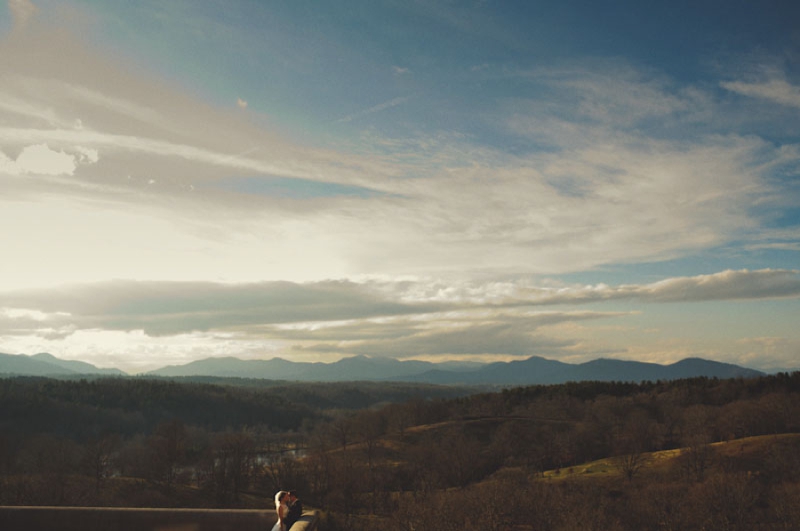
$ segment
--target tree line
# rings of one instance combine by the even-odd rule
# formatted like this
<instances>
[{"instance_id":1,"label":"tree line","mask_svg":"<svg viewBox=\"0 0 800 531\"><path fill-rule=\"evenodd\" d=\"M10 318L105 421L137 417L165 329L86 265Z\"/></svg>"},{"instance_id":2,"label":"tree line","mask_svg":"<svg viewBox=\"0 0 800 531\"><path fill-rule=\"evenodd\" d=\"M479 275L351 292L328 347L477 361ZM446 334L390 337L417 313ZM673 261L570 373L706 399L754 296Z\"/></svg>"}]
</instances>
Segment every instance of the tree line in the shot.
<instances>
[{"instance_id":1,"label":"tree line","mask_svg":"<svg viewBox=\"0 0 800 531\"><path fill-rule=\"evenodd\" d=\"M268 466L303 447L309 433L335 415L388 402L406 401L409 397L437 398L464 395L468 390L402 383L296 383L234 378L74 378L0 377L0 504L35 505L112 505L216 507L266 503L267 493L280 487ZM243 497L244 491L257 493L248 500Z\"/></svg>"}]
</instances>

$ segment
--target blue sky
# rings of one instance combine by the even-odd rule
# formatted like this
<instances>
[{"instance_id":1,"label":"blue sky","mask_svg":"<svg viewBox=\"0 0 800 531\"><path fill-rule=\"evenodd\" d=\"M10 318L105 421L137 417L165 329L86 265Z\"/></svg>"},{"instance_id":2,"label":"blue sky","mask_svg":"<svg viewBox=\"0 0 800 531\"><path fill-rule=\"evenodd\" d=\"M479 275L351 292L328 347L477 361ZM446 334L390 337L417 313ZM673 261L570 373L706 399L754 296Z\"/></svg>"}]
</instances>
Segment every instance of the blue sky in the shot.
<instances>
[{"instance_id":1,"label":"blue sky","mask_svg":"<svg viewBox=\"0 0 800 531\"><path fill-rule=\"evenodd\" d=\"M0 219L0 245L14 258L0 263L0 353L50 353L134 372L211 356L329 361L356 354L435 360L508 360L537 355L572 362L608 357L667 363L695 355L767 370L799 366L800 272L800 9L792 2L574 2L404 1L341 2L183 1L160 2L9 0L0 10Z\"/></svg>"}]
</instances>

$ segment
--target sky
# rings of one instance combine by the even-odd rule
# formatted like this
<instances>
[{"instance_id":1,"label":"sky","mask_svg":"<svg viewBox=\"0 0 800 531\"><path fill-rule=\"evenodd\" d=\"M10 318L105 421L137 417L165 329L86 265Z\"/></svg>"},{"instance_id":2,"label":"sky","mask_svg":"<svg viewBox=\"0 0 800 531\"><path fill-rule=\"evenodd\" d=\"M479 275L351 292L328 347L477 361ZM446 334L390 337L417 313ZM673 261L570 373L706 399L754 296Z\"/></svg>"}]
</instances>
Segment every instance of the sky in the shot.
<instances>
[{"instance_id":1,"label":"sky","mask_svg":"<svg viewBox=\"0 0 800 531\"><path fill-rule=\"evenodd\" d=\"M575 363L608 357L666 364L695 356L769 371L800 368L800 4L794 1L637 1L343 0L338 2L229 0L7 0L0 12L0 353L53 355L135 373L210 357L331 362L354 355L435 361L507 361L535 356Z\"/></svg>"}]
</instances>

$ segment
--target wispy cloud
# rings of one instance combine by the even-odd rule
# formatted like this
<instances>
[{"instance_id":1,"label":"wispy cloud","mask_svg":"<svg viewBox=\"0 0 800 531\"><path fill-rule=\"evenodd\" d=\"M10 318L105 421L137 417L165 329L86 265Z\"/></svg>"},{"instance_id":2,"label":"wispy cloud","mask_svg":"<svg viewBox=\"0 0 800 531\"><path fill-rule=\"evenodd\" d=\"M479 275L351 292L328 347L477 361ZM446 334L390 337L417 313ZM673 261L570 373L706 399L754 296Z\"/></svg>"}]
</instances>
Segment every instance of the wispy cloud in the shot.
<instances>
[{"instance_id":1,"label":"wispy cloud","mask_svg":"<svg viewBox=\"0 0 800 531\"><path fill-rule=\"evenodd\" d=\"M644 287L637 296L647 300L670 302L687 301L736 300L770 299L775 298L795 298L800 296L800 270L766 270L752 271L744 270L734 271L730 270L710 275L702 275L685 278L667 279Z\"/></svg>"},{"instance_id":2,"label":"wispy cloud","mask_svg":"<svg viewBox=\"0 0 800 531\"><path fill-rule=\"evenodd\" d=\"M193 145L175 143L158 139L105 133L86 129L24 129L0 127L0 142L23 142L27 143L40 142L52 142L62 144L82 144L146 154L169 157L176 157L190 161L242 169L256 172L301 177L302 172L261 161L225 154Z\"/></svg>"},{"instance_id":3,"label":"wispy cloud","mask_svg":"<svg viewBox=\"0 0 800 531\"><path fill-rule=\"evenodd\" d=\"M14 20L15 30L20 30L26 26L38 10L34 3L29 0L8 0L8 7Z\"/></svg>"},{"instance_id":4,"label":"wispy cloud","mask_svg":"<svg viewBox=\"0 0 800 531\"><path fill-rule=\"evenodd\" d=\"M381 286L386 291L394 290L401 301L419 303L426 301L447 304L487 305L493 307L532 305L578 304L617 300L635 300L643 302L691 302L733 300L755 300L800 297L800 270L729 270L707 275L669 278L650 284L627 284L612 286L604 284L588 285L558 285L536 284L526 280L487 283L483 284L425 283L401 283L394 286Z\"/></svg>"},{"instance_id":5,"label":"wispy cloud","mask_svg":"<svg viewBox=\"0 0 800 531\"><path fill-rule=\"evenodd\" d=\"M42 105L38 105L34 103L29 103L26 99L2 92L0 92L0 110L17 116L18 117L31 118L52 125L69 126L67 122L61 121L52 108ZM3 78L4 83L8 81L8 78Z\"/></svg>"},{"instance_id":6,"label":"wispy cloud","mask_svg":"<svg viewBox=\"0 0 800 531\"><path fill-rule=\"evenodd\" d=\"M726 89L733 92L750 97L766 100L786 106L800 109L800 87L791 84L783 79L769 79L771 80L760 82L746 82L740 81L722 82L721 86Z\"/></svg>"},{"instance_id":7,"label":"wispy cloud","mask_svg":"<svg viewBox=\"0 0 800 531\"><path fill-rule=\"evenodd\" d=\"M624 64L610 63L602 67L541 70L532 74L531 79L550 86L562 93L562 97L569 97L577 99L577 104L574 108L577 115L599 122L617 127L633 125L649 118L673 117L678 114L686 112L694 105L692 93L681 93L680 89L670 85L669 80L653 75L648 75Z\"/></svg>"},{"instance_id":8,"label":"wispy cloud","mask_svg":"<svg viewBox=\"0 0 800 531\"><path fill-rule=\"evenodd\" d=\"M406 96L407 97L397 97L366 109L349 115L339 119L337 122L349 122L361 117L375 113L401 105L409 101L410 97Z\"/></svg>"},{"instance_id":9,"label":"wispy cloud","mask_svg":"<svg viewBox=\"0 0 800 531\"><path fill-rule=\"evenodd\" d=\"M325 173L324 168L333 166L335 161L314 161L312 156L307 160L301 161L294 159L277 161L272 157L263 156L256 158L245 156L255 152L258 148L250 148L234 155L197 145L177 143L155 138L105 133L84 128L78 129L25 129L0 127L0 143L53 144L67 146L70 150L93 149L96 153L104 150L125 151L138 154L181 159L187 162L262 174L292 178L315 180L340 184L362 186L368 188L392 192L397 188L378 181L369 180L365 172L357 168L357 164L351 168L338 167L336 172ZM93 146L84 149L80 146Z\"/></svg>"},{"instance_id":10,"label":"wispy cloud","mask_svg":"<svg viewBox=\"0 0 800 531\"><path fill-rule=\"evenodd\" d=\"M326 329L308 330L276 331L276 335L285 339L304 340L301 350L335 353L342 355L362 354L377 357L409 358L468 357L475 359L497 359L498 355L510 358L528 357L534 353L562 357L577 345L575 339L558 337L548 334L547 328L561 324L614 318L624 314L613 312L565 311L521 311L517 310L495 311L482 310L453 312L412 317L399 317L389 320L352 322Z\"/></svg>"}]
</instances>

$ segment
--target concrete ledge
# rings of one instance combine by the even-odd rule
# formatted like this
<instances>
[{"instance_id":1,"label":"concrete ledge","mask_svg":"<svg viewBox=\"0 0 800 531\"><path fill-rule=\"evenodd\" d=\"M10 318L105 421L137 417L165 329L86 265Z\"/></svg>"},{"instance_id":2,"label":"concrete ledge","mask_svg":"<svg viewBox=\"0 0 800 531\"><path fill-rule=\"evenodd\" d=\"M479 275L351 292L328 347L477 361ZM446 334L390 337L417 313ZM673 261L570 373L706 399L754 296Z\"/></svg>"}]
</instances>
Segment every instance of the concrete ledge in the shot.
<instances>
[{"instance_id":1,"label":"concrete ledge","mask_svg":"<svg viewBox=\"0 0 800 531\"><path fill-rule=\"evenodd\" d=\"M62 531L214 531L269 531L278 519L274 510L175 509L150 508L111 508L0 506L0 530L7 531L55 530ZM311 531L316 529L317 513L305 513L301 519L292 527L292 531Z\"/></svg>"},{"instance_id":2,"label":"concrete ledge","mask_svg":"<svg viewBox=\"0 0 800 531\"><path fill-rule=\"evenodd\" d=\"M316 511L305 511L301 517L298 521L293 524L289 531L313 531L317 530L318 514Z\"/></svg>"}]
</instances>

